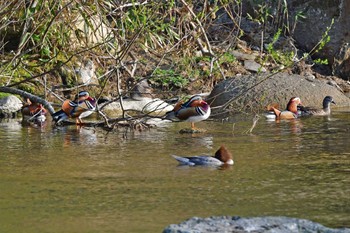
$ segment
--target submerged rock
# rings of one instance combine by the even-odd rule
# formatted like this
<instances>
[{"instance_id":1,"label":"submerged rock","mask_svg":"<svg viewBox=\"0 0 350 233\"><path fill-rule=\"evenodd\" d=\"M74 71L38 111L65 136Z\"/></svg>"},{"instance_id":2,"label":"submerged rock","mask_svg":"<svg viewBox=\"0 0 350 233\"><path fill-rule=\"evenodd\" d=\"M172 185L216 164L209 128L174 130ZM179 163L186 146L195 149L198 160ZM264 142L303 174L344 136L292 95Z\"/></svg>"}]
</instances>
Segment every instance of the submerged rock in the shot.
<instances>
[{"instance_id":1,"label":"submerged rock","mask_svg":"<svg viewBox=\"0 0 350 233\"><path fill-rule=\"evenodd\" d=\"M243 233L247 232L256 233L298 233L302 232L313 233L350 233L350 228L344 228L334 229L326 227L320 224L308 220L278 216L266 217L258 217L244 218L233 216L212 216L214 217L202 218L194 217L179 224L172 224L166 227L163 231L163 233L208 233L212 232L229 233Z\"/></svg>"}]
</instances>

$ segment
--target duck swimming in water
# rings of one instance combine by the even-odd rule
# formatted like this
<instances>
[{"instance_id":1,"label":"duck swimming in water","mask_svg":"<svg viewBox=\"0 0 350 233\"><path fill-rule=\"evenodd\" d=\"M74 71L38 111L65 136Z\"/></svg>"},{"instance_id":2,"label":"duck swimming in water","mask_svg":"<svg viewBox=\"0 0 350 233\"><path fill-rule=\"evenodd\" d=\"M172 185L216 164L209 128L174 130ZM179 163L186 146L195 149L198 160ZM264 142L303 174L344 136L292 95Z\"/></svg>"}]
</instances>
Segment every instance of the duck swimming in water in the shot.
<instances>
[{"instance_id":1,"label":"duck swimming in water","mask_svg":"<svg viewBox=\"0 0 350 233\"><path fill-rule=\"evenodd\" d=\"M294 119L298 117L298 106L302 105L301 104L301 101L299 97L292 97L288 102L286 110L280 111L282 110L279 110L275 107L270 105L267 110L269 111L273 111L276 120L283 119Z\"/></svg>"},{"instance_id":2,"label":"duck swimming in water","mask_svg":"<svg viewBox=\"0 0 350 233\"><path fill-rule=\"evenodd\" d=\"M188 101L184 103L180 101L174 107L174 109L166 114L165 119L173 120L177 120L191 122L191 129L194 130L195 128L195 124L193 123L205 120L210 116L211 112L210 106L207 102L203 100L201 96L196 95L192 97L188 100Z\"/></svg>"},{"instance_id":3,"label":"duck swimming in water","mask_svg":"<svg viewBox=\"0 0 350 233\"><path fill-rule=\"evenodd\" d=\"M330 115L331 111L330 105L332 103L336 105L336 104L332 97L330 96L326 96L323 100L323 108L321 109L307 107L301 106L298 107L301 116L312 116L310 115L319 116L323 116Z\"/></svg>"},{"instance_id":4,"label":"duck swimming in water","mask_svg":"<svg viewBox=\"0 0 350 233\"><path fill-rule=\"evenodd\" d=\"M76 120L76 124L82 124L82 120L81 119L88 116L94 112L96 106L96 102L95 98L90 97L89 93L86 91L82 91L80 92L79 92L74 101L68 100L64 101L60 110L56 112L52 115L53 119L56 123L57 124L64 120L68 119L69 118L75 118Z\"/></svg>"},{"instance_id":5,"label":"duck swimming in water","mask_svg":"<svg viewBox=\"0 0 350 233\"><path fill-rule=\"evenodd\" d=\"M171 156L176 159L180 164L181 165L195 166L197 165L212 166L233 165L234 163L232 155L227 149L225 146L222 146L216 151L215 156L204 156L204 155L188 157L182 157L174 155Z\"/></svg>"}]
</instances>

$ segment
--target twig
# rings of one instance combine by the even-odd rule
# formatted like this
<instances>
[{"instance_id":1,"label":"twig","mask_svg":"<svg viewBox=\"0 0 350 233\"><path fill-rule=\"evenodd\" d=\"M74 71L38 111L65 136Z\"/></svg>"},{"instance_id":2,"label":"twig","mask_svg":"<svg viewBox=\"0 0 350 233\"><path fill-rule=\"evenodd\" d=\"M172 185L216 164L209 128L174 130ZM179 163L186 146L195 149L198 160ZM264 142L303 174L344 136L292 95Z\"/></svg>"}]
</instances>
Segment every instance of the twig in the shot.
<instances>
[{"instance_id":1,"label":"twig","mask_svg":"<svg viewBox=\"0 0 350 233\"><path fill-rule=\"evenodd\" d=\"M212 50L210 42L208 38L205 30L200 21L192 10L186 2L185 0L181 0L181 1L186 7L196 22L199 27L199 28L201 31L205 40L205 42L208 48L206 49L209 51L206 51L203 47L199 38L197 40L198 43L201 48L202 52L207 53L212 57L211 66L211 72L214 61L215 63L220 71L220 72L224 80L225 78L224 73L221 68L219 63L218 62L214 53ZM192 23L191 25L195 28L195 25Z\"/></svg>"},{"instance_id":2,"label":"twig","mask_svg":"<svg viewBox=\"0 0 350 233\"><path fill-rule=\"evenodd\" d=\"M247 135L248 133L251 134L257 123L260 118L261 117L257 114L256 114L253 119L253 123L250 129L245 132Z\"/></svg>"},{"instance_id":3,"label":"twig","mask_svg":"<svg viewBox=\"0 0 350 233\"><path fill-rule=\"evenodd\" d=\"M126 115L125 115L126 113L124 109L123 102L122 93L121 95L120 80L120 74L118 69L114 70L116 71L117 77L117 91L119 99L120 104L122 111L122 116L124 119Z\"/></svg>"}]
</instances>

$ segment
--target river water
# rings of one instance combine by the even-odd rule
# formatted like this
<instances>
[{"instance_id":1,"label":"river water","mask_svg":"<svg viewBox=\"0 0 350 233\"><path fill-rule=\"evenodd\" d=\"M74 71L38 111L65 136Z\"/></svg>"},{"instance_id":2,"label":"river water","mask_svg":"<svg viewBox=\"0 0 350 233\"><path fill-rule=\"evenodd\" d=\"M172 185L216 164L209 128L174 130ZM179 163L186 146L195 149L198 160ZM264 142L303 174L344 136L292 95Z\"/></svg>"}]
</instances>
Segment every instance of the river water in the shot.
<instances>
[{"instance_id":1,"label":"river water","mask_svg":"<svg viewBox=\"0 0 350 233\"><path fill-rule=\"evenodd\" d=\"M277 123L261 118L251 133L246 133L252 125L252 115L238 116L226 121L209 121L197 123L197 127L207 129L206 133L192 135L179 133L180 129L189 127L189 123L172 123L141 132L122 129L112 132L94 128L76 128L75 126L52 128L49 121L44 127L23 126L18 120L7 121L3 120L0 124L0 232L161 232L167 225L180 222L194 216L203 217L218 215L245 216L285 216L309 219L330 227L350 227L350 109L334 111L330 117L311 117ZM213 155L220 145L225 145L233 153L235 164L231 167L219 169L203 167L179 167L170 154L187 156L200 154Z\"/></svg>"}]
</instances>

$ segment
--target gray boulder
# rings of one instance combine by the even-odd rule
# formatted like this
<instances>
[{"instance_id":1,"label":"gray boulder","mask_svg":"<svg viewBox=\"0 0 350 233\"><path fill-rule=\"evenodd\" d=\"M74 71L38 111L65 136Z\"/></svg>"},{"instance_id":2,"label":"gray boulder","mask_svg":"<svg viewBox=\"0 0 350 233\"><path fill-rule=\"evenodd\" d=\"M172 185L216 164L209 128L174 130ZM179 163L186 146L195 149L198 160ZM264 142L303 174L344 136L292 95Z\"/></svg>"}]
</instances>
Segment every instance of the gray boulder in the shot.
<instances>
[{"instance_id":1,"label":"gray boulder","mask_svg":"<svg viewBox=\"0 0 350 233\"><path fill-rule=\"evenodd\" d=\"M332 67L333 74L339 76L345 80L349 80L350 74L350 33L348 32L350 27L350 1L340 0L330 1L310 0L306 1L294 0L285 1L288 12L290 34L298 48L306 52L314 51L329 27L330 27L328 34L331 40L325 46L314 54L315 58L326 58ZM251 44L255 46L259 46L260 42L259 38L261 29L261 25L255 22L248 22L243 17L241 27ZM254 9L259 10L261 2L250 1L243 1L243 13L247 13L254 15ZM280 6L281 2L277 1L269 1L276 3L270 7L275 10ZM270 43L272 38L268 33L265 37L265 43ZM276 19L281 17L278 11L274 11ZM226 16L224 22L230 22L230 18ZM283 49L287 47L289 43L283 45ZM301 15L304 17L297 17ZM332 26L332 19L334 21Z\"/></svg>"},{"instance_id":2,"label":"gray boulder","mask_svg":"<svg viewBox=\"0 0 350 233\"><path fill-rule=\"evenodd\" d=\"M208 233L212 232L229 233L243 233L247 232L256 233L306 233L350 233L350 229L348 228L336 229L328 228L318 223L303 219L283 217L258 217L246 218L226 216L219 217L202 218L194 217L179 224L171 224L163 230L163 233Z\"/></svg>"},{"instance_id":3,"label":"gray boulder","mask_svg":"<svg viewBox=\"0 0 350 233\"><path fill-rule=\"evenodd\" d=\"M345 95L335 82L330 79L319 79L308 76L306 77L299 75L284 73L279 73L272 76L259 74L245 75L227 79L219 83L214 87L207 100L212 108L212 115L223 111L223 107L231 111L236 112L242 111L247 112L256 112L265 111L267 104L278 103L282 109L284 110L290 98L295 96L300 97L303 105L308 106L322 107L323 98L328 95L332 96L338 106L350 106L350 98Z\"/></svg>"},{"instance_id":4,"label":"gray boulder","mask_svg":"<svg viewBox=\"0 0 350 233\"><path fill-rule=\"evenodd\" d=\"M21 100L15 96L13 95L11 95L0 99L0 117L15 117L16 113L22 108L23 104Z\"/></svg>"},{"instance_id":5,"label":"gray boulder","mask_svg":"<svg viewBox=\"0 0 350 233\"><path fill-rule=\"evenodd\" d=\"M330 36L330 40L323 49L318 52L318 55L322 57L327 58L331 65L333 65L333 71L336 75L340 75L343 79L347 80L350 75L350 70L349 65L350 59L349 55L350 51L349 43L350 39L350 34L348 33L350 26L350 1L339 0L333 1L326 1L312 0L308 1L290 0L288 6L291 17L293 17L301 12L306 17L296 24L294 38L298 44L307 51L311 51L314 47L321 39L327 28L331 25L332 19L334 19L334 23L328 34Z\"/></svg>"}]
</instances>

